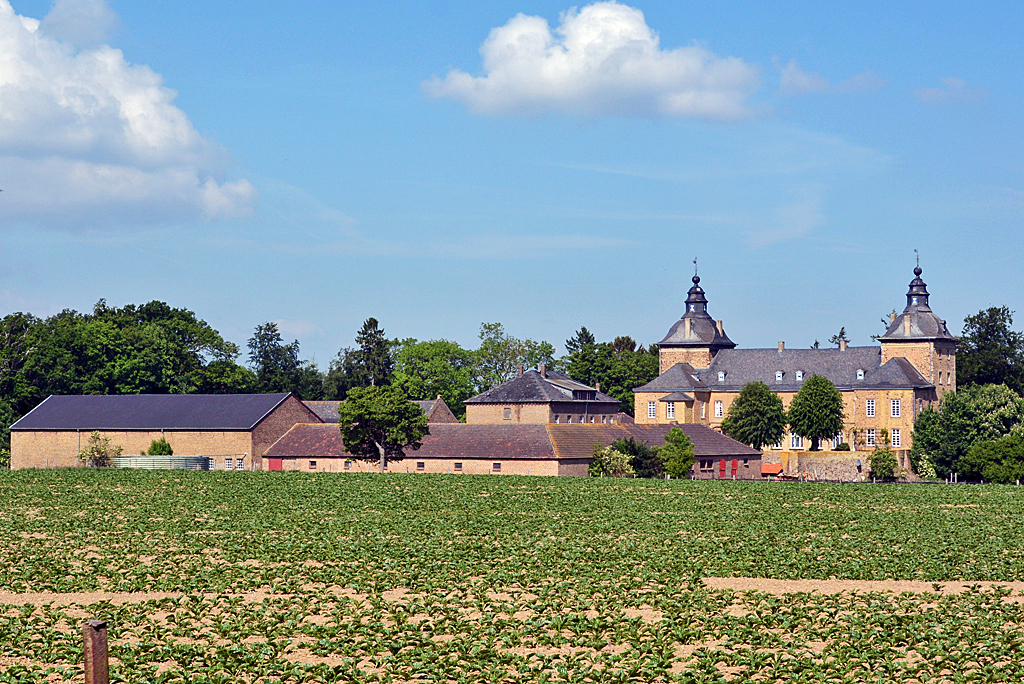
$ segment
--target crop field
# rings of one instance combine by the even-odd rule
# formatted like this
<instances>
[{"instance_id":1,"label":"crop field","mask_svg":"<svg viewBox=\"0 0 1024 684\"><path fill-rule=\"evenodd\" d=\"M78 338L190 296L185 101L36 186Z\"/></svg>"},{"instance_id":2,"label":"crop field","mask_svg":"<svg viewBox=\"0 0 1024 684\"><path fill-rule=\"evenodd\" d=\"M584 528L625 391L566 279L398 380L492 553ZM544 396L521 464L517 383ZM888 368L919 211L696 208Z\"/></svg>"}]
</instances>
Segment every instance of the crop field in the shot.
<instances>
[{"instance_id":1,"label":"crop field","mask_svg":"<svg viewBox=\"0 0 1024 684\"><path fill-rule=\"evenodd\" d=\"M138 682L744 682L1024 682L1024 489L1015 487L842 485L467 476L111 471L0 472L0 682L83 681L80 623L103 618L110 624L111 681Z\"/></svg>"}]
</instances>

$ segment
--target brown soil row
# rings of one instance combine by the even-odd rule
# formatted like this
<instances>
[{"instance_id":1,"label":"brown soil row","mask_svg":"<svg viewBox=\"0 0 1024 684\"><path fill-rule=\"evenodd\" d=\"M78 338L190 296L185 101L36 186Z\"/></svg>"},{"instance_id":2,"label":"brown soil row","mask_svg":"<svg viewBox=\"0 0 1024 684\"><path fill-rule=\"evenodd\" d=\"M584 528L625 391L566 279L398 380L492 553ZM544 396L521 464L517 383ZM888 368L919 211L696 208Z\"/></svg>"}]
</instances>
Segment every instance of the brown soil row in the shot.
<instances>
[{"instance_id":1,"label":"brown soil row","mask_svg":"<svg viewBox=\"0 0 1024 684\"><path fill-rule=\"evenodd\" d=\"M1024 593L1024 582L966 582L960 581L934 582L911 580L803 580L787 580L741 577L711 577L703 579L707 586L716 589L729 589L737 591L755 591L778 595L817 592L823 594L833 594L854 592L931 593L935 591L933 585L938 585L942 594L957 594L966 592L971 586L980 586L985 589L995 586L1006 588L1018 595Z\"/></svg>"}]
</instances>

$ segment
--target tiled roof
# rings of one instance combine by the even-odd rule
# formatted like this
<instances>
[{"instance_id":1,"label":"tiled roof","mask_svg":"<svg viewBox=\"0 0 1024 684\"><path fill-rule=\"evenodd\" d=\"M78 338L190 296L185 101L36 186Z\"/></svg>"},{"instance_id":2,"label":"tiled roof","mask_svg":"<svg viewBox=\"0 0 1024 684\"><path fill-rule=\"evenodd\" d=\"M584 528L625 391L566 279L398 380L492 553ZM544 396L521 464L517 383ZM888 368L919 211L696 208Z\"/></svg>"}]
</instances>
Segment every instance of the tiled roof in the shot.
<instances>
[{"instance_id":1,"label":"tiled roof","mask_svg":"<svg viewBox=\"0 0 1024 684\"><path fill-rule=\"evenodd\" d=\"M440 396L438 399L417 401L415 402L427 416L430 423L436 423L459 422L457 419ZM337 423L339 419L338 408L343 402L339 401L304 401L303 403L321 418L324 422Z\"/></svg>"},{"instance_id":2,"label":"tiled roof","mask_svg":"<svg viewBox=\"0 0 1024 684\"><path fill-rule=\"evenodd\" d=\"M681 425L677 426L529 424L501 425L469 425L457 423L430 425L430 434L424 437L421 449L406 453L420 458L511 459L576 459L592 457L595 445L606 446L617 439L632 437L651 446L664 444L664 437L672 427L679 427L691 438L697 456L733 456L747 458L759 456L760 452L702 425ZM266 457L347 457L337 424L300 424L295 426L266 452Z\"/></svg>"},{"instance_id":3,"label":"tiled roof","mask_svg":"<svg viewBox=\"0 0 1024 684\"><path fill-rule=\"evenodd\" d=\"M156 395L139 394L127 395L52 395L14 424L13 430L249 430L289 397L289 393L274 394Z\"/></svg>"},{"instance_id":4,"label":"tiled roof","mask_svg":"<svg viewBox=\"0 0 1024 684\"><path fill-rule=\"evenodd\" d=\"M499 403L503 404L530 403L573 402L573 391L595 391L595 389L575 381L563 374L548 370L543 377L539 371L531 370L492 389L468 399L466 403L480 404ZM594 400L589 400L589 403L600 403L605 402L617 405L620 401L598 391ZM587 400L574 400L582 403Z\"/></svg>"}]
</instances>

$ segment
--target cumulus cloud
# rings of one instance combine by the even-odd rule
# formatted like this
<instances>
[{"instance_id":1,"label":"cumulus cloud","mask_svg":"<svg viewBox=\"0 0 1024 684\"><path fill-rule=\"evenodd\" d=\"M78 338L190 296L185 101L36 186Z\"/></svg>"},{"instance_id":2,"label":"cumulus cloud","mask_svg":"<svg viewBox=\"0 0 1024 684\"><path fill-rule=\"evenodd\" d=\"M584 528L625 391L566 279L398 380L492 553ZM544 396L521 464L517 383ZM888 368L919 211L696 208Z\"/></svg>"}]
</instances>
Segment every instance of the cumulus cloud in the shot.
<instances>
[{"instance_id":1,"label":"cumulus cloud","mask_svg":"<svg viewBox=\"0 0 1024 684\"><path fill-rule=\"evenodd\" d=\"M966 81L960 78L951 77L942 79L943 87L920 88L913 91L913 96L920 102L932 105L942 105L959 102L981 101L987 99L987 90L983 88L968 88Z\"/></svg>"},{"instance_id":2,"label":"cumulus cloud","mask_svg":"<svg viewBox=\"0 0 1024 684\"><path fill-rule=\"evenodd\" d=\"M226 182L223 176L231 160L219 145L200 136L184 113L173 104L176 93L163 85L162 77L147 67L128 63L120 51L105 45L82 48L69 40L88 45L110 29L112 13L101 0L60 0L44 21L16 15L8 0L0 0L0 183L3 214L7 219L73 226L107 222L148 223L199 217L214 218L236 216L250 212L256 192L247 180ZM78 15L78 29L70 28Z\"/></svg>"},{"instance_id":3,"label":"cumulus cloud","mask_svg":"<svg viewBox=\"0 0 1024 684\"><path fill-rule=\"evenodd\" d=\"M854 93L885 86L886 82L870 70L855 75L836 83L818 73L802 69L795 60L791 60L785 65L780 67L777 60L774 61L780 73L779 86L782 92L788 94L796 94L821 92L844 93Z\"/></svg>"},{"instance_id":4,"label":"cumulus cloud","mask_svg":"<svg viewBox=\"0 0 1024 684\"><path fill-rule=\"evenodd\" d=\"M486 114L533 114L553 111L585 115L640 115L722 120L742 119L750 114L747 101L759 84L759 68L734 57L720 57L698 45L663 50L657 33L648 26L641 10L610 0L566 11L553 32L545 18L518 14L505 25L492 30L480 49L485 75L476 77L455 68L442 79L435 77L422 85L430 97L447 97L464 103L474 112Z\"/></svg>"}]
</instances>

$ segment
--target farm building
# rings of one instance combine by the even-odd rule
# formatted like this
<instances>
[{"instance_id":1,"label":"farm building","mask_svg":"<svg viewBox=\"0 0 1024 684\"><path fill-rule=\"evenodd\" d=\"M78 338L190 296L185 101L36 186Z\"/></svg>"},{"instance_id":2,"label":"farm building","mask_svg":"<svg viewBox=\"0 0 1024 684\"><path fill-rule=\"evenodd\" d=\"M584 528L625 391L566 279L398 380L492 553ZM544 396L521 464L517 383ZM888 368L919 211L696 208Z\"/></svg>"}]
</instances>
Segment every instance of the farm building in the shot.
<instances>
[{"instance_id":1,"label":"farm building","mask_svg":"<svg viewBox=\"0 0 1024 684\"><path fill-rule=\"evenodd\" d=\"M693 443L697 458L694 465L694 477L706 479L761 479L761 453L702 425L646 426L623 424L456 424L432 424L419 450L407 452L404 460L390 464L388 470L395 472L586 476L595 445L606 446L618 439L634 438L651 446L663 445L665 434L673 427L683 428ZM353 460L345 450L337 424L297 424L265 453L266 469L287 471L356 472L377 471L377 465ZM712 473L701 465L710 462L716 465Z\"/></svg>"},{"instance_id":2,"label":"farm building","mask_svg":"<svg viewBox=\"0 0 1024 684\"><path fill-rule=\"evenodd\" d=\"M13 469L81 466L77 456L93 431L98 431L130 456L145 451L153 440L163 437L170 443L176 455L199 455L213 457L215 469L263 470L262 453L297 423L318 423L322 420L291 393L276 394L160 395L96 395L50 396L11 427L11 465Z\"/></svg>"},{"instance_id":3,"label":"farm building","mask_svg":"<svg viewBox=\"0 0 1024 684\"><path fill-rule=\"evenodd\" d=\"M459 422L442 397L438 395L437 399L415 401L427 416L429 424L440 423L454 423ZM324 423L337 423L339 418L338 409L342 401L305 401L304 404L318 415Z\"/></svg>"},{"instance_id":4,"label":"farm building","mask_svg":"<svg viewBox=\"0 0 1024 684\"><path fill-rule=\"evenodd\" d=\"M549 424L609 424L614 422L619 410L619 401L595 388L578 382L559 372L548 370L544 364L537 370L524 371L521 365L517 377L471 398L466 401L466 422L470 424Z\"/></svg>"}]
</instances>

